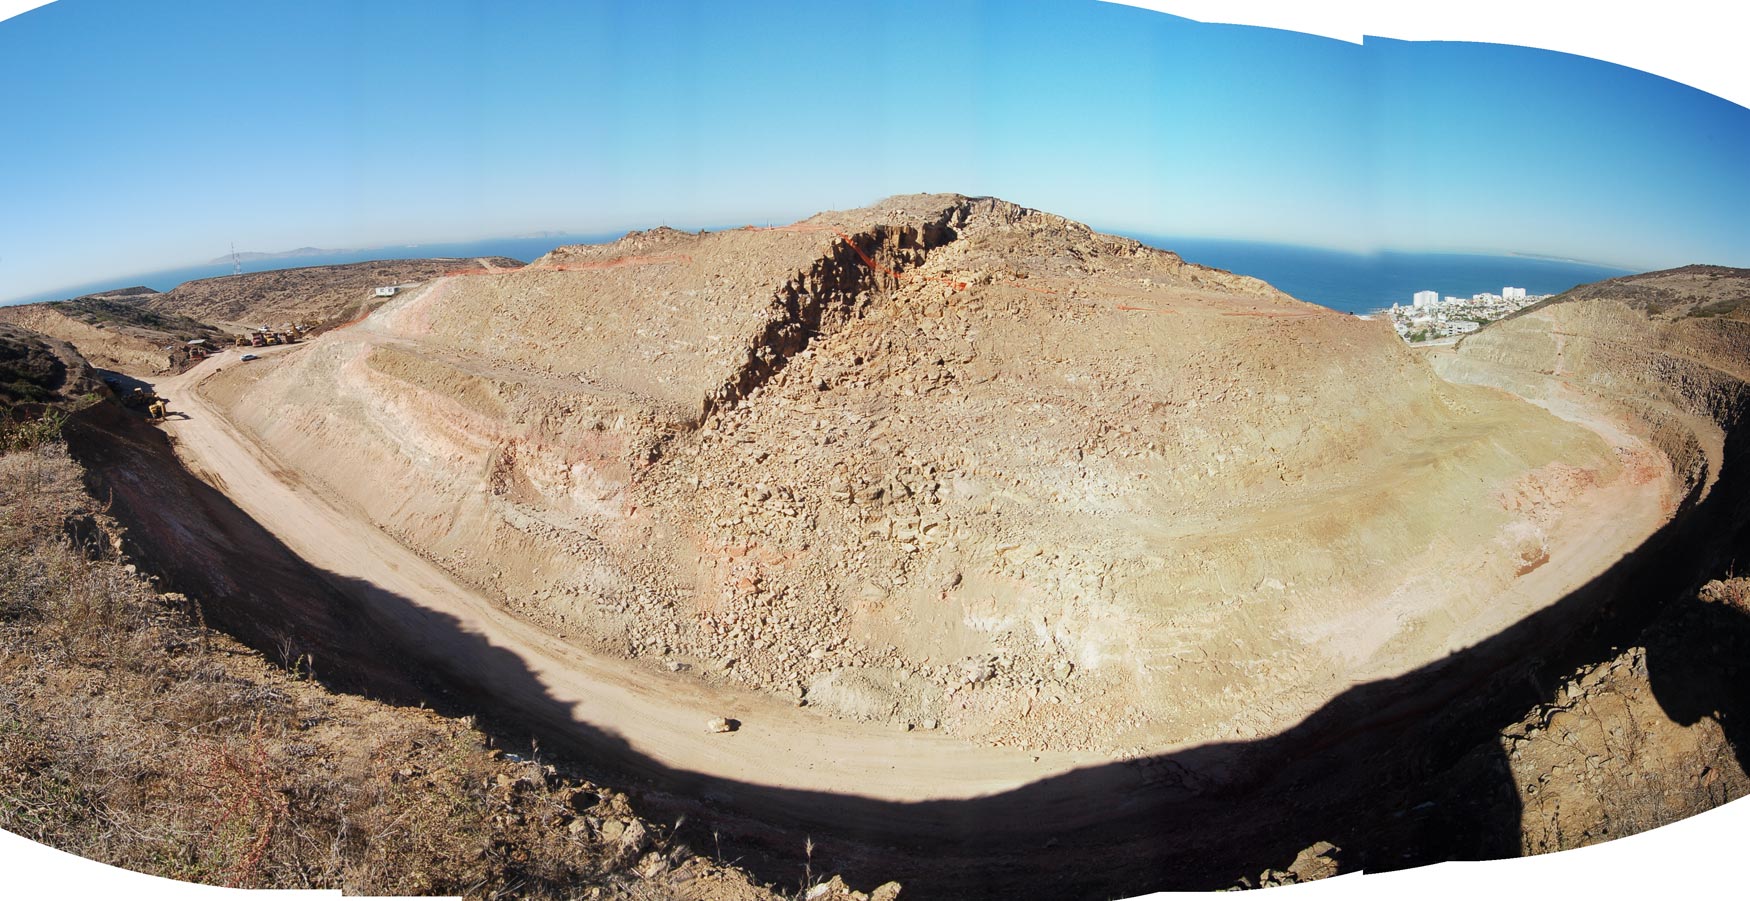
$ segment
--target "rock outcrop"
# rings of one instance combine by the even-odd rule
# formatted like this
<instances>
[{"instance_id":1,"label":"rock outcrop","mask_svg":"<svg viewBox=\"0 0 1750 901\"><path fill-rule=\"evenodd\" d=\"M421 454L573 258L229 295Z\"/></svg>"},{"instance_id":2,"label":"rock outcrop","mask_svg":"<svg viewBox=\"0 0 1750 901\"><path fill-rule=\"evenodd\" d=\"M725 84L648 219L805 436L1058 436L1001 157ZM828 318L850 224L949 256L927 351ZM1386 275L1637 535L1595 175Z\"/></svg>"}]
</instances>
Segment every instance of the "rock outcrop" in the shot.
<instances>
[{"instance_id":1,"label":"rock outcrop","mask_svg":"<svg viewBox=\"0 0 1750 901\"><path fill-rule=\"evenodd\" d=\"M1495 633L1591 577L1665 521L1681 493L1666 460L1683 446L1549 413L1505 392L1446 383L1383 325L1297 301L1256 280L1206 268L1059 217L988 198L922 194L774 228L690 234L662 228L603 245L562 248L523 269L443 276L397 298L356 326L257 366L228 370L205 389L283 460L470 584L566 639L813 705L830 714L1033 748L1104 748L1120 755L1185 743L1268 734L1296 721L1354 681L1400 673Z\"/></svg>"}]
</instances>

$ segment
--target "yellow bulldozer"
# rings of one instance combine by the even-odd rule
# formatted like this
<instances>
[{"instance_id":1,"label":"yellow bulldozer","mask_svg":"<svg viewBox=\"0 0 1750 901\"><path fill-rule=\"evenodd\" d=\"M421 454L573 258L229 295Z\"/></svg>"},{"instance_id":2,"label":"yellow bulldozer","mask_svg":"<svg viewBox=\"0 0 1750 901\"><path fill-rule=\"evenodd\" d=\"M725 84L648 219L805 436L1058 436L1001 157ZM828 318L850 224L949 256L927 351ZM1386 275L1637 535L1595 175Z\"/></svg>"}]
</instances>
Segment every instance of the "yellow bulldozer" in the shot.
<instances>
[{"instance_id":1,"label":"yellow bulldozer","mask_svg":"<svg viewBox=\"0 0 1750 901\"><path fill-rule=\"evenodd\" d=\"M134 388L131 392L123 397L123 402L126 407L134 409L144 409L150 421L161 422L168 416L168 398L158 395L154 390L147 388Z\"/></svg>"}]
</instances>

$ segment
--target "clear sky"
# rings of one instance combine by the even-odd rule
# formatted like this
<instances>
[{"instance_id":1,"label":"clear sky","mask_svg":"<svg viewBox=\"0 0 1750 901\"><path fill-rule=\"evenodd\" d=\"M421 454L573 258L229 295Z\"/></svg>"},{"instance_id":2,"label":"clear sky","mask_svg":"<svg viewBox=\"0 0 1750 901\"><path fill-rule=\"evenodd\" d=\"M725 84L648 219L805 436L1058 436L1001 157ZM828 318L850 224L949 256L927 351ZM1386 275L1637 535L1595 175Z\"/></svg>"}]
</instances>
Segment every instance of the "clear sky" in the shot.
<instances>
[{"instance_id":1,"label":"clear sky","mask_svg":"<svg viewBox=\"0 0 1750 901\"><path fill-rule=\"evenodd\" d=\"M1369 41L1365 47L1270 29L1204 25L1093 0L833 2L337 2L62 0L0 24L0 116L10 125L0 147L0 299L212 259L227 252L465 240L548 230L587 233L661 224L698 227L787 220L916 190L992 194L1117 231L1251 239L1339 248L1538 253L1649 269L1698 261L1750 266L1750 111L1673 82L1592 60L1506 46Z\"/></svg>"}]
</instances>

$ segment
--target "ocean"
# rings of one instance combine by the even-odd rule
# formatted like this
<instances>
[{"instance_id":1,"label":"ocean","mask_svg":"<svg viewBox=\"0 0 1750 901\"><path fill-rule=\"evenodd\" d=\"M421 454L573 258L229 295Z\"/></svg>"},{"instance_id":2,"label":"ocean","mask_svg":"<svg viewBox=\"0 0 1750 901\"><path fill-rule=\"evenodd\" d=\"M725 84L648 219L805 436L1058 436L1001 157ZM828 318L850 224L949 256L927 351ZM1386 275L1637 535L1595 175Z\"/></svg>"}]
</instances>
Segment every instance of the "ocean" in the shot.
<instances>
[{"instance_id":1,"label":"ocean","mask_svg":"<svg viewBox=\"0 0 1750 901\"><path fill-rule=\"evenodd\" d=\"M1298 298L1349 313L1374 312L1395 303L1410 304L1412 293L1425 289L1462 297L1484 292L1499 293L1503 286L1523 287L1531 294L1555 294L1580 284L1623 275L1630 271L1592 264L1535 257L1436 253L1389 253L1366 255L1277 244L1132 234L1133 239L1175 252L1189 261L1259 278ZM528 262L561 245L611 241L622 235L616 234L559 234L542 237L495 239L467 242L400 245L243 261L244 272L384 259L502 256ZM62 299L135 285L166 291L185 281L231 274L229 260L83 284L10 302Z\"/></svg>"},{"instance_id":2,"label":"ocean","mask_svg":"<svg viewBox=\"0 0 1750 901\"><path fill-rule=\"evenodd\" d=\"M557 247L572 244L608 242L622 237L623 231L609 234L555 234L542 237L490 239L466 242L397 245L245 260L241 262L242 271L247 273L289 268L362 262L374 260L498 256L529 262ZM4 303L19 303L63 299L139 285L165 292L187 281L233 274L233 263L224 260L93 282L23 297Z\"/></svg>"},{"instance_id":3,"label":"ocean","mask_svg":"<svg viewBox=\"0 0 1750 901\"><path fill-rule=\"evenodd\" d=\"M1500 293L1505 286L1524 287L1529 294L1556 294L1579 285L1628 274L1629 270L1595 264L1527 256L1502 256L1477 254L1388 252L1370 255L1284 245L1227 240L1128 235L1151 246L1171 250L1188 261L1262 279L1296 298L1352 313L1376 312L1397 303L1408 305L1416 291L1433 290L1444 296L1468 297L1478 293Z\"/></svg>"}]
</instances>

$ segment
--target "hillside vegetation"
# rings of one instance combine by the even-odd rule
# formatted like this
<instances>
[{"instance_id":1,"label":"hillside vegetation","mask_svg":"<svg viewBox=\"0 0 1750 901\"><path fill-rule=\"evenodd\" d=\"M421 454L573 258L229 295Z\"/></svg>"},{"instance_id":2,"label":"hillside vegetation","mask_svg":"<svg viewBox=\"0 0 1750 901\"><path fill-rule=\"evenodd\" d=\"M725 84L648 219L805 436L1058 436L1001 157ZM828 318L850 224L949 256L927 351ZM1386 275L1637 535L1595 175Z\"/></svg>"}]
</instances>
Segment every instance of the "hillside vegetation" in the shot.
<instances>
[{"instance_id":1,"label":"hillside vegetation","mask_svg":"<svg viewBox=\"0 0 1750 901\"><path fill-rule=\"evenodd\" d=\"M274 327L295 323L319 328L349 321L383 303L373 292L378 287L425 282L454 270L472 268L515 268L523 265L520 261L502 257L453 259L391 260L285 269L188 281L165 293L148 296L142 302L145 310L239 328Z\"/></svg>"},{"instance_id":2,"label":"hillside vegetation","mask_svg":"<svg viewBox=\"0 0 1750 901\"><path fill-rule=\"evenodd\" d=\"M668 838L669 829L637 818L624 795L503 752L465 722L328 691L308 677L309 660L290 660L282 669L193 621L188 598L158 592L112 551L114 525L84 490L80 472L59 444L0 456L0 828L99 861L177 879L246 887L339 888L350 894L459 894L471 897L757 899L778 897Z\"/></svg>"}]
</instances>

